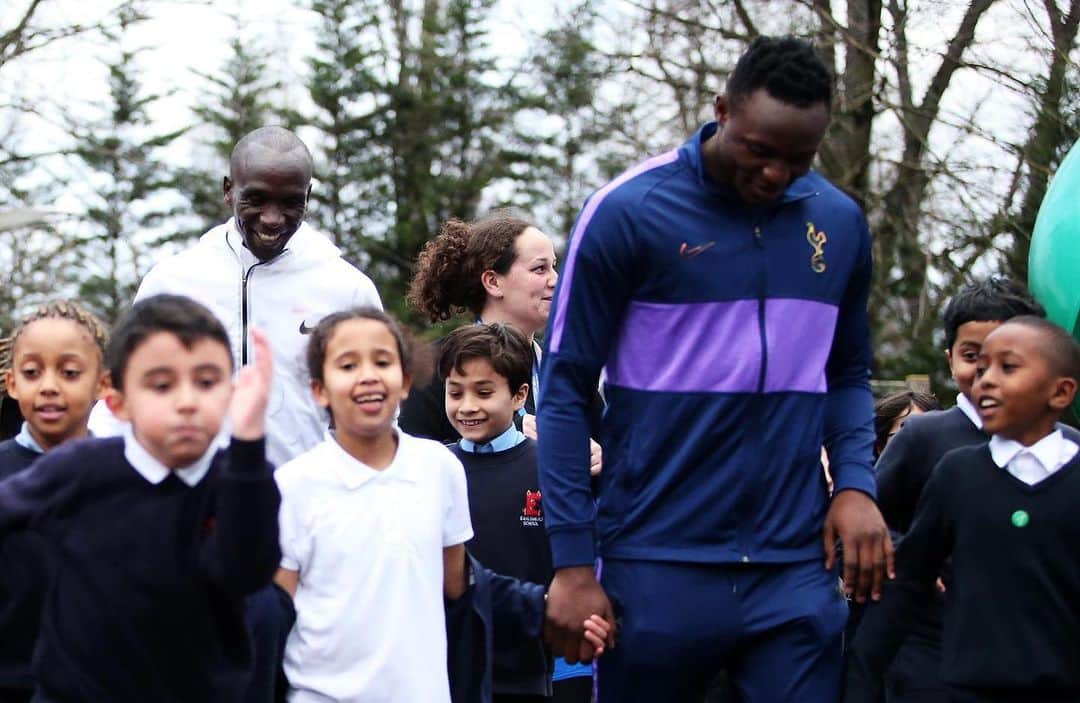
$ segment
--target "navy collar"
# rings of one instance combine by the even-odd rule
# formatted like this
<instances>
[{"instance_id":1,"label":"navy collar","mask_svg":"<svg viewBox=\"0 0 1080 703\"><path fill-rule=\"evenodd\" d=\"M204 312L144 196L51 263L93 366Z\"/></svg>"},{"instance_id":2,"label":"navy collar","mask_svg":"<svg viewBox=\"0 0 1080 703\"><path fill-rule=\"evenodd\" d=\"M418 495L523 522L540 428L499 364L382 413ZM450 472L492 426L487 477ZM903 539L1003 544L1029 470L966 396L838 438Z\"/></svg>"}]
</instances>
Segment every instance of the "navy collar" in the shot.
<instances>
[{"instance_id":1,"label":"navy collar","mask_svg":"<svg viewBox=\"0 0 1080 703\"><path fill-rule=\"evenodd\" d=\"M684 144L681 150L688 158L696 173L698 181L704 189L726 199L736 200L748 208L768 210L780 205L820 195L819 181L823 179L813 170L792 182L777 201L759 205L754 205L743 202L734 189L729 185L717 183L710 178L705 170L702 150L703 144L717 133L719 126L717 122L713 121L705 124Z\"/></svg>"}]
</instances>

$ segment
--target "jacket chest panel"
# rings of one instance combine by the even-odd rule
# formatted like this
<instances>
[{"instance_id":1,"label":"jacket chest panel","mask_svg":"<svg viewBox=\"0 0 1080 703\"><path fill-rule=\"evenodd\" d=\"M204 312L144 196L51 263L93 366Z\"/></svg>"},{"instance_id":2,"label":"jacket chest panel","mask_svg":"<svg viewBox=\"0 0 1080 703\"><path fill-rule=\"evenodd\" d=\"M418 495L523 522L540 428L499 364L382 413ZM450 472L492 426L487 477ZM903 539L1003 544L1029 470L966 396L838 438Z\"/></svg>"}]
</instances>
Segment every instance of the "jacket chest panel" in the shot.
<instances>
[{"instance_id":1,"label":"jacket chest panel","mask_svg":"<svg viewBox=\"0 0 1080 703\"><path fill-rule=\"evenodd\" d=\"M641 226L640 235L646 244L642 261L644 266L635 298L647 300L701 301L773 297L809 299L838 304L843 296L854 265L857 232L839 230L835 222L823 221L820 225L802 209L794 206L771 217L712 217L682 218L682 228L649 222ZM828 229L833 229L839 233L829 240Z\"/></svg>"}]
</instances>

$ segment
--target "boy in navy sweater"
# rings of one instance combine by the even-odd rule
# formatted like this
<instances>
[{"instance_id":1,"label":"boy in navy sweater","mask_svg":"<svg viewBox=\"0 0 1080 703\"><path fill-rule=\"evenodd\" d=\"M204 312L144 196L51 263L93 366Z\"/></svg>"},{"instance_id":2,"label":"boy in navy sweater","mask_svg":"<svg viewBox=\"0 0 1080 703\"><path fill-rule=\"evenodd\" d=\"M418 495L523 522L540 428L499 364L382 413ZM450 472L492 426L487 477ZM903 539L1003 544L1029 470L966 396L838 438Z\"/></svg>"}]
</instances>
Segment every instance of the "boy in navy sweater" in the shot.
<instances>
[{"instance_id":1,"label":"boy in navy sweater","mask_svg":"<svg viewBox=\"0 0 1080 703\"><path fill-rule=\"evenodd\" d=\"M111 411L132 424L124 437L72 441L43 456L31 469L0 483L0 536L29 528L41 534L54 550L57 566L46 602L34 662L39 701L179 702L240 700L249 674L250 652L243 617L243 597L269 582L279 560L277 521L279 495L265 457L264 420L271 374L271 357L264 335L253 331L257 360L232 382L232 361L226 331L207 309L181 296L158 296L138 303L118 322L106 356L114 387L106 397ZM228 410L233 437L229 450L219 452L213 443Z\"/></svg>"},{"instance_id":2,"label":"boy in navy sweater","mask_svg":"<svg viewBox=\"0 0 1080 703\"><path fill-rule=\"evenodd\" d=\"M437 369L444 380L447 418L463 439L449 447L465 467L474 537L466 547L488 569L529 582L547 584L552 574L550 549L544 529L542 503L537 474L537 444L519 431L513 422L515 414L523 408L529 392L532 358L528 341L517 329L501 324L463 326L445 337ZM524 639L517 642L496 642L493 666L493 689L495 703L546 701L552 694L550 660L540 639Z\"/></svg>"},{"instance_id":3,"label":"boy in navy sweater","mask_svg":"<svg viewBox=\"0 0 1080 703\"><path fill-rule=\"evenodd\" d=\"M945 355L958 390L955 408L908 418L900 432L886 446L876 464L878 503L889 529L901 535L909 530L919 497L935 465L951 449L983 443L988 439L972 399L973 387L978 354L987 335L1009 319L1023 315L1044 316L1044 311L1022 286L1008 279L994 277L966 284L949 301L943 315L946 348ZM950 693L938 675L941 656L941 623L943 599L939 594L919 615L908 639L898 654L887 676L886 686L891 703L947 703Z\"/></svg>"},{"instance_id":4,"label":"boy in navy sweater","mask_svg":"<svg viewBox=\"0 0 1080 703\"><path fill-rule=\"evenodd\" d=\"M1074 515L1080 496L1080 446L1065 435L1055 423L1075 398L1080 371L1080 347L1064 330L1039 317L1025 316L1008 321L986 337L978 356L973 398L990 442L950 451L935 468L923 491L912 525L897 551L897 580L887 587L884 599L867 610L850 655L848 701L875 701L883 673L915 617L935 593L934 582L948 558L954 577L946 594L941 673L953 701L1080 701L1080 525Z\"/></svg>"}]
</instances>

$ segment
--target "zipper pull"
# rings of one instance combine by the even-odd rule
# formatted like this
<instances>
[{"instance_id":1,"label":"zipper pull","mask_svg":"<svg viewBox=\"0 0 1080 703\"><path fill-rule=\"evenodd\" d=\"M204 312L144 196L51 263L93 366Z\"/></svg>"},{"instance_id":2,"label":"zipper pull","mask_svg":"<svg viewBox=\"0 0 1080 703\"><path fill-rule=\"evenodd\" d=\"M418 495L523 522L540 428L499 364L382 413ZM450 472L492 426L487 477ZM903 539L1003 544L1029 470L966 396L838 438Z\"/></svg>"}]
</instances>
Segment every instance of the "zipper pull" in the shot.
<instances>
[{"instance_id":1,"label":"zipper pull","mask_svg":"<svg viewBox=\"0 0 1080 703\"><path fill-rule=\"evenodd\" d=\"M755 225L753 231L754 236L755 244L760 247L762 246L762 236L761 229L760 225Z\"/></svg>"}]
</instances>

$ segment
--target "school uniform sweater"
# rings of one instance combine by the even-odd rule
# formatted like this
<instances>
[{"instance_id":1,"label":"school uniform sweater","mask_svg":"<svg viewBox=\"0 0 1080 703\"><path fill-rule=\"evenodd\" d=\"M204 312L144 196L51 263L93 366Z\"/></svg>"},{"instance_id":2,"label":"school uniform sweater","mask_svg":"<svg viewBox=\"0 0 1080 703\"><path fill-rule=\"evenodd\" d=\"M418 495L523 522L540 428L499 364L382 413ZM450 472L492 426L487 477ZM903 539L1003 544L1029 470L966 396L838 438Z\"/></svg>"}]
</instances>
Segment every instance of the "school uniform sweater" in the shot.
<instances>
[{"instance_id":1,"label":"school uniform sweater","mask_svg":"<svg viewBox=\"0 0 1080 703\"><path fill-rule=\"evenodd\" d=\"M907 418L903 428L888 444L875 465L878 504L886 523L895 536L905 534L910 527L920 495L934 468L944 455L953 449L985 443L990 438L956 406L946 411L933 411ZM911 636L933 643L940 643L944 602L943 594L937 593L916 616L911 628Z\"/></svg>"},{"instance_id":2,"label":"school uniform sweater","mask_svg":"<svg viewBox=\"0 0 1080 703\"><path fill-rule=\"evenodd\" d=\"M819 461L822 444L828 448L835 487L874 494L872 400L869 387L870 341L866 307L871 277L870 237L862 212L852 200L814 171L794 181L775 204L750 205L706 176L700 149L718 128L710 122L681 147L632 168L589 197L574 227L549 320L541 382L539 422L541 479L555 568L593 564L597 537L602 557L708 563L753 562L788 563L821 558L821 531L829 500ZM590 489L586 411L602 367L607 373L603 427L604 468L597 507Z\"/></svg>"},{"instance_id":3,"label":"school uniform sweater","mask_svg":"<svg viewBox=\"0 0 1080 703\"><path fill-rule=\"evenodd\" d=\"M41 612L52 566L47 547L40 535L31 531L0 537L0 690L13 689L32 690L31 660L40 622ZM28 467L43 454L18 444L14 439L0 443L0 482Z\"/></svg>"},{"instance_id":4,"label":"school uniform sweater","mask_svg":"<svg viewBox=\"0 0 1080 703\"><path fill-rule=\"evenodd\" d=\"M878 505L889 528L901 534L908 532L921 493L935 466L947 452L957 448L985 443L990 438L967 417L958 406L944 411L932 411L907 418L902 429L887 445L875 465Z\"/></svg>"},{"instance_id":5,"label":"school uniform sweater","mask_svg":"<svg viewBox=\"0 0 1080 703\"><path fill-rule=\"evenodd\" d=\"M172 473L156 484L141 476L125 457L124 438L76 440L50 451L29 470L0 483L0 536L29 526L41 534L55 550L57 569L45 605L34 663L35 678L46 697L60 701L167 702L228 702L241 700L252 660L243 615L243 598L269 582L279 562L277 519L279 495L265 456L264 441L233 441L228 450L217 453L204 477L192 487Z\"/></svg>"},{"instance_id":6,"label":"school uniform sweater","mask_svg":"<svg viewBox=\"0 0 1080 703\"><path fill-rule=\"evenodd\" d=\"M882 602L868 607L853 646L849 666L848 701L873 701L882 675L911 621L933 593L935 580L947 558L954 576L946 597L941 678L953 687L1026 695L1031 701L1080 700L1080 522L1075 517L1080 498L1080 458L1075 458L1044 480L1030 487L993 462L987 444L953 450L941 460L926 486L912 525L897 550L897 580L887 584Z\"/></svg>"},{"instance_id":7,"label":"school uniform sweater","mask_svg":"<svg viewBox=\"0 0 1080 703\"><path fill-rule=\"evenodd\" d=\"M544 527L544 515L537 473L536 441L526 439L517 445L502 451L481 454L465 451L458 443L449 447L465 468L474 538L465 545L481 564L494 572L527 582L545 585L551 580L552 570L550 549ZM540 638L507 641L497 637L494 644L493 677L494 693L551 696L550 660Z\"/></svg>"},{"instance_id":8,"label":"school uniform sweater","mask_svg":"<svg viewBox=\"0 0 1080 703\"><path fill-rule=\"evenodd\" d=\"M878 505L890 530L901 535L909 530L921 494L934 468L946 453L954 449L987 443L989 437L956 405L947 411L933 411L910 417L906 420L903 428L886 447L875 465ZM912 627L912 635L933 640L940 640L942 611L944 600L939 593L924 612L920 613ZM1075 429L1059 424L1058 428L1069 438L1080 444L1080 435Z\"/></svg>"}]
</instances>

